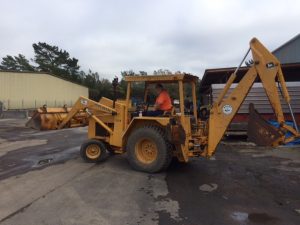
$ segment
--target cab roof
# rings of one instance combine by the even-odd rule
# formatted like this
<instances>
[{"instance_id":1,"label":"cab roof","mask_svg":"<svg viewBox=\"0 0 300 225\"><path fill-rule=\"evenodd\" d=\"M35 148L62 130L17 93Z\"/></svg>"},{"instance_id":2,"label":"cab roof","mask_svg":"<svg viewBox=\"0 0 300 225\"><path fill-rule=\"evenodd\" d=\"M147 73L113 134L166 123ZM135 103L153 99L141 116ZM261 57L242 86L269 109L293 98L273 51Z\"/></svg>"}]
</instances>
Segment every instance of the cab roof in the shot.
<instances>
[{"instance_id":1,"label":"cab roof","mask_svg":"<svg viewBox=\"0 0 300 225\"><path fill-rule=\"evenodd\" d=\"M172 74L170 75L153 75L135 76L125 76L124 78L126 82L137 82L156 83L177 83L178 81L189 82L196 82L198 79L198 77L190 74Z\"/></svg>"}]
</instances>

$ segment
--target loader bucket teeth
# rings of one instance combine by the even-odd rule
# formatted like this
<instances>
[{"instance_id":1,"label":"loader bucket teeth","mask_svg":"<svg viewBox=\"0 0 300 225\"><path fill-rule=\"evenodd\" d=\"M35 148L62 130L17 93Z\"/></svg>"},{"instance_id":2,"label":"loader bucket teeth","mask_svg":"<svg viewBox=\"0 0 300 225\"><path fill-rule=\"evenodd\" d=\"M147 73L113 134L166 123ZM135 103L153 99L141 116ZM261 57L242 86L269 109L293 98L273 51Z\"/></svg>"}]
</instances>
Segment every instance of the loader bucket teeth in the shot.
<instances>
[{"instance_id":1,"label":"loader bucket teeth","mask_svg":"<svg viewBox=\"0 0 300 225\"><path fill-rule=\"evenodd\" d=\"M248 140L255 143L256 145L261 146L278 146L283 139L284 135L282 131L279 130L279 129L272 126L263 118L261 116L255 109L253 103L249 104L249 111L248 132Z\"/></svg>"}]
</instances>

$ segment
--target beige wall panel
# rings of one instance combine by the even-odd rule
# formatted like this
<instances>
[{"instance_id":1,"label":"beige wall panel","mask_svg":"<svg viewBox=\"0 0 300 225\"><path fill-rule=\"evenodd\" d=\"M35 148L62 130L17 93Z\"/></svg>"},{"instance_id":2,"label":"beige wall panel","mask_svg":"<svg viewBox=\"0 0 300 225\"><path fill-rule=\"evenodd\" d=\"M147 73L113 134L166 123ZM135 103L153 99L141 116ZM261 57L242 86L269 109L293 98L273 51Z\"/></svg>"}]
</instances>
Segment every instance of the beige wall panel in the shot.
<instances>
[{"instance_id":1,"label":"beige wall panel","mask_svg":"<svg viewBox=\"0 0 300 225\"><path fill-rule=\"evenodd\" d=\"M31 73L9 72L0 72L0 100L4 105L4 109L26 109L39 107L46 103L48 107L58 107L62 106L66 103L69 107L77 100L79 96L83 96L88 97L88 88L62 79L56 77L48 74L38 73Z\"/></svg>"}]
</instances>

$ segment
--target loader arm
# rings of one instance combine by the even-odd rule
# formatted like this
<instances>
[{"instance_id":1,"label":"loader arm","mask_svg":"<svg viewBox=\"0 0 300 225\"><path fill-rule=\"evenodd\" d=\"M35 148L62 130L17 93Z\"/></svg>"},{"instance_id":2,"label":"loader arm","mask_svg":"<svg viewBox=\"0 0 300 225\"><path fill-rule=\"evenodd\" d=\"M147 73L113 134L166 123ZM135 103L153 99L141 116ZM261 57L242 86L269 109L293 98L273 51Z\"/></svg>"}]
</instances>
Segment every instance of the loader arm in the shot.
<instances>
[{"instance_id":1,"label":"loader arm","mask_svg":"<svg viewBox=\"0 0 300 225\"><path fill-rule=\"evenodd\" d=\"M253 60L253 64L232 92L228 95L228 91L231 85L234 81L236 77L237 70L231 75L222 92L215 103L212 106L208 123L208 142L203 154L204 156L209 157L214 154L217 146L233 118L235 116L250 90L257 77L259 77L273 109L278 122L281 126L281 129L289 130L295 136L299 136L299 134L294 128L284 124L285 121L278 91L276 84L276 78L280 84L285 101L289 104L290 102L290 98L278 59L271 53L255 38L253 38L250 43L250 49L252 53ZM241 64L242 64L246 56L245 56ZM284 136L280 138L284 140Z\"/></svg>"},{"instance_id":2,"label":"loader arm","mask_svg":"<svg viewBox=\"0 0 300 225\"><path fill-rule=\"evenodd\" d=\"M83 110L87 112L90 116L95 117L94 113L95 114L99 115L100 114L106 114L113 115L117 113L117 111L116 110L112 108L102 104L89 99L81 96L78 99L75 103L71 110L68 114L66 118L59 124L58 129L62 129L80 110ZM98 120L96 117L95 119L98 121ZM103 125L106 127L104 124Z\"/></svg>"}]
</instances>

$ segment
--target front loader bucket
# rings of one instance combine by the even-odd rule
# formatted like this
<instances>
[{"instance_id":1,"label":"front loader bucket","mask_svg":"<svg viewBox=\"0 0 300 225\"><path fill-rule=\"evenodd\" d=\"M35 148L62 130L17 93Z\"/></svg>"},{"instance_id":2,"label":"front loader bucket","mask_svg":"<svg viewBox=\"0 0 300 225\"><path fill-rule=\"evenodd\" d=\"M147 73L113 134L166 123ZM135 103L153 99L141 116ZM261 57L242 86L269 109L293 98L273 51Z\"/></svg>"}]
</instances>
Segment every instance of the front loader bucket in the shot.
<instances>
[{"instance_id":1,"label":"front loader bucket","mask_svg":"<svg viewBox=\"0 0 300 225\"><path fill-rule=\"evenodd\" d=\"M34 111L33 115L30 120L26 123L26 127L29 127L38 130L53 130L58 129L59 124L66 118L71 109L72 108L61 107L63 108L53 108L41 107ZM68 122L64 128L76 127L81 126L86 126L88 123L88 115L84 112L82 111L78 113Z\"/></svg>"},{"instance_id":2,"label":"front loader bucket","mask_svg":"<svg viewBox=\"0 0 300 225\"><path fill-rule=\"evenodd\" d=\"M284 136L283 132L271 125L263 118L260 115L255 109L253 104L251 103L249 106L249 111L248 132L248 140L255 143L256 145L261 146L277 146L283 141L284 137Z\"/></svg>"}]
</instances>

